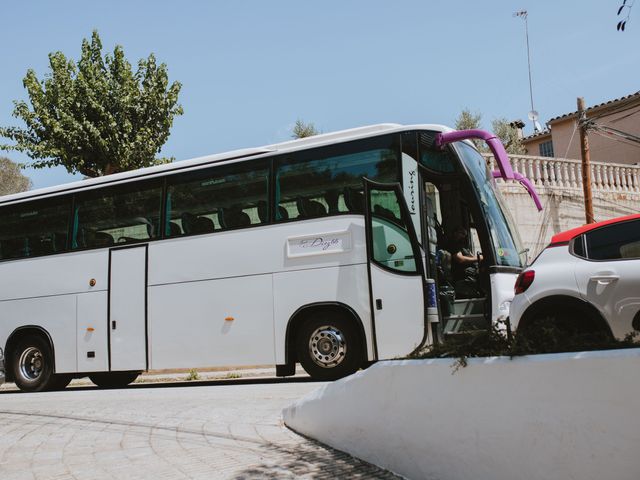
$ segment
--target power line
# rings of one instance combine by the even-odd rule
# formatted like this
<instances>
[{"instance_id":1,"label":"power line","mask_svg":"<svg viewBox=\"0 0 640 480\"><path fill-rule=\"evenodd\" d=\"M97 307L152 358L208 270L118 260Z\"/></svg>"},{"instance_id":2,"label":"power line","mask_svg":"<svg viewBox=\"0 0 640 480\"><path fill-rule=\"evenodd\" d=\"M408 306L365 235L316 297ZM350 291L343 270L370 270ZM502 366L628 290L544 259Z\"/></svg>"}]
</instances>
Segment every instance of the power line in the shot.
<instances>
[{"instance_id":1,"label":"power line","mask_svg":"<svg viewBox=\"0 0 640 480\"><path fill-rule=\"evenodd\" d=\"M616 137L611 134L608 134L600 131L594 130L593 133L602 137L615 141L619 142L623 144L637 148L640 148L640 144L636 142L630 141L620 138Z\"/></svg>"},{"instance_id":2,"label":"power line","mask_svg":"<svg viewBox=\"0 0 640 480\"><path fill-rule=\"evenodd\" d=\"M586 124L588 129L605 133L613 136L622 138L626 140L640 144L640 137L636 135L611 127L604 125L599 124L591 121L587 121Z\"/></svg>"},{"instance_id":3,"label":"power line","mask_svg":"<svg viewBox=\"0 0 640 480\"><path fill-rule=\"evenodd\" d=\"M613 123L618 122L629 117L634 115L638 113L640 113L640 105L636 107L638 108L638 109L621 117L614 119L611 122ZM622 111L625 111L631 109L631 107L624 110ZM616 113L621 113L619 112L613 112Z\"/></svg>"}]
</instances>

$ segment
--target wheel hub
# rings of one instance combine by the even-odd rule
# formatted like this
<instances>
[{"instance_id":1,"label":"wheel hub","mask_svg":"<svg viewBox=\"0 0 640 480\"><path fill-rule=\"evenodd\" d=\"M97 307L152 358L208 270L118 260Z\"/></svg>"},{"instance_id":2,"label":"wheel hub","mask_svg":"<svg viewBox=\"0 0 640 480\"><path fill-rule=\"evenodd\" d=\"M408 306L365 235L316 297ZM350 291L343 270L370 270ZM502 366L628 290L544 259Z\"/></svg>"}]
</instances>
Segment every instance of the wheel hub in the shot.
<instances>
[{"instance_id":1,"label":"wheel hub","mask_svg":"<svg viewBox=\"0 0 640 480\"><path fill-rule=\"evenodd\" d=\"M332 368L337 366L344 360L347 348L344 334L334 326L328 325L317 328L310 337L309 344L309 350L311 357L316 364L324 368Z\"/></svg>"},{"instance_id":2,"label":"wheel hub","mask_svg":"<svg viewBox=\"0 0 640 480\"><path fill-rule=\"evenodd\" d=\"M19 366L20 372L24 379L31 381L38 379L42 372L44 364L41 351L35 347L27 347L22 353L19 360Z\"/></svg>"}]
</instances>

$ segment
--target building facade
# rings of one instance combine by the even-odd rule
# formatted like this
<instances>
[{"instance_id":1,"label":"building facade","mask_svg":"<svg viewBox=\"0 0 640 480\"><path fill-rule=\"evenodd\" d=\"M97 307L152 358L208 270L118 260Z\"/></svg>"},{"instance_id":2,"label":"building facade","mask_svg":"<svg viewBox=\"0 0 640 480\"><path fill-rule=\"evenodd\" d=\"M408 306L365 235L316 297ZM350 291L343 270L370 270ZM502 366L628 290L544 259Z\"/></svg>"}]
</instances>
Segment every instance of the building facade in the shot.
<instances>
[{"instance_id":1,"label":"building facade","mask_svg":"<svg viewBox=\"0 0 640 480\"><path fill-rule=\"evenodd\" d=\"M640 91L633 94L596 105L586 110L587 119L593 124L589 131L589 141L591 161L598 162L624 164L629 165L640 164ZM546 130L524 138L523 143L527 155L575 159L581 158L578 124L578 111L565 114L555 117L548 121Z\"/></svg>"}]
</instances>

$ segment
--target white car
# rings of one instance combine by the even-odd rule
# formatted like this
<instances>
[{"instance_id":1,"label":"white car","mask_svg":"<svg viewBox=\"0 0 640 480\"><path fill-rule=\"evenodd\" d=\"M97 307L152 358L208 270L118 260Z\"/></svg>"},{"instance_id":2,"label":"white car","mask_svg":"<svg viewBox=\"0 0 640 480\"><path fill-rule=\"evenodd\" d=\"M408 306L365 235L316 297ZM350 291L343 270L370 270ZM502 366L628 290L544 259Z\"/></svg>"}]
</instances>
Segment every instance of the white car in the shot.
<instances>
[{"instance_id":1,"label":"white car","mask_svg":"<svg viewBox=\"0 0 640 480\"><path fill-rule=\"evenodd\" d=\"M554 236L550 244L517 279L514 299L511 305L509 318L512 331L535 329L541 322L550 320L570 332L587 333L604 332L619 339L634 331L640 331L640 214L637 214L582 226Z\"/></svg>"}]
</instances>

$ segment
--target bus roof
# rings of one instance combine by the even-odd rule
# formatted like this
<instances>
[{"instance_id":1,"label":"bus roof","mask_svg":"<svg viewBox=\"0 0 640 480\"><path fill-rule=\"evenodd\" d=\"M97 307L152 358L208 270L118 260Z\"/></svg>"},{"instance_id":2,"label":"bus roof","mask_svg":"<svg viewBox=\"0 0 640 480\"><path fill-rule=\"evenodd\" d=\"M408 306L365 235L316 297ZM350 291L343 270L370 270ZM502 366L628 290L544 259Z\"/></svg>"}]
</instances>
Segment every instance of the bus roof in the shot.
<instances>
[{"instance_id":1,"label":"bus roof","mask_svg":"<svg viewBox=\"0 0 640 480\"><path fill-rule=\"evenodd\" d=\"M451 131L449 127L437 124L408 125L404 126L399 124L387 123L355 128L298 139L260 147L236 150L178 161L167 164L143 168L130 171L63 184L0 197L0 205L48 196L71 191L95 188L107 184L124 182L130 179L155 176L177 170L182 170L215 163L238 160L268 154L289 152L376 136L380 134L414 130Z\"/></svg>"}]
</instances>

